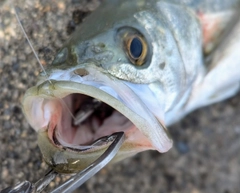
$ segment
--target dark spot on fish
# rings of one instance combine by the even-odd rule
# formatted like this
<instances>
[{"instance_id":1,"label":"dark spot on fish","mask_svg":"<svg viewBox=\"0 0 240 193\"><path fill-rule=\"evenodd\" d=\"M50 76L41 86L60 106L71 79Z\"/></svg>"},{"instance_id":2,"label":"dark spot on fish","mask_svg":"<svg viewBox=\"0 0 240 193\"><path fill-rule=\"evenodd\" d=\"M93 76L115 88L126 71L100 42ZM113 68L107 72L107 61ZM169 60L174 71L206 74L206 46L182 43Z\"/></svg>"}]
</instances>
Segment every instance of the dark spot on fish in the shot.
<instances>
[{"instance_id":1,"label":"dark spot on fish","mask_svg":"<svg viewBox=\"0 0 240 193\"><path fill-rule=\"evenodd\" d=\"M159 66L162 71L165 67L165 62L162 62Z\"/></svg>"},{"instance_id":2,"label":"dark spot on fish","mask_svg":"<svg viewBox=\"0 0 240 193\"><path fill-rule=\"evenodd\" d=\"M74 73L82 77L83 77L89 74L90 73L86 70L81 68L76 70L75 69Z\"/></svg>"},{"instance_id":3,"label":"dark spot on fish","mask_svg":"<svg viewBox=\"0 0 240 193\"><path fill-rule=\"evenodd\" d=\"M98 43L98 46L102 48L105 48L107 46L103 43Z\"/></svg>"}]
</instances>

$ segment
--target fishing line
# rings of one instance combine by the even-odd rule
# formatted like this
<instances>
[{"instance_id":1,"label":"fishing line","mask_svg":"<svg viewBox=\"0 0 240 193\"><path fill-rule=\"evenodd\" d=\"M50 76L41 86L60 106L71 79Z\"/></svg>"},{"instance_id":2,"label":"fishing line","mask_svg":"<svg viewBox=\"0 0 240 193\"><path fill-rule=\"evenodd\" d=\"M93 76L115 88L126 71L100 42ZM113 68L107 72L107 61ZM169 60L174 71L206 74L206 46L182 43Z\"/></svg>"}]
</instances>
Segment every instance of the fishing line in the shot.
<instances>
[{"instance_id":1,"label":"fishing line","mask_svg":"<svg viewBox=\"0 0 240 193\"><path fill-rule=\"evenodd\" d=\"M78 120L76 118L71 111L70 108L69 108L64 100L60 98L57 99L60 99L60 104L61 102L62 106L65 106L67 110L68 110L70 115L73 119L74 121Z\"/></svg>"},{"instance_id":2,"label":"fishing line","mask_svg":"<svg viewBox=\"0 0 240 193\"><path fill-rule=\"evenodd\" d=\"M23 33L28 42L28 43L32 50L37 60L37 61L39 64L45 75L50 83L51 84L52 84L51 79L50 81L49 77L40 61L40 60L36 52L35 51L35 50L32 45L31 41L29 39L23 26L20 20L16 10L16 7L14 7L14 13L20 26Z\"/></svg>"},{"instance_id":3,"label":"fishing line","mask_svg":"<svg viewBox=\"0 0 240 193\"><path fill-rule=\"evenodd\" d=\"M32 51L33 51L34 55L37 60L37 61L41 68L44 73L44 74L47 78L47 81L52 85L53 85L52 81L49 78L49 76L43 66L31 42L21 22L17 12L16 7L13 7L15 16L16 16L18 23L19 24L22 31L24 35L27 40L27 41L30 46ZM76 119L72 113L70 109L62 98L56 97L56 98L60 99L61 104L66 107L66 108L69 112L70 115L75 121Z\"/></svg>"}]
</instances>

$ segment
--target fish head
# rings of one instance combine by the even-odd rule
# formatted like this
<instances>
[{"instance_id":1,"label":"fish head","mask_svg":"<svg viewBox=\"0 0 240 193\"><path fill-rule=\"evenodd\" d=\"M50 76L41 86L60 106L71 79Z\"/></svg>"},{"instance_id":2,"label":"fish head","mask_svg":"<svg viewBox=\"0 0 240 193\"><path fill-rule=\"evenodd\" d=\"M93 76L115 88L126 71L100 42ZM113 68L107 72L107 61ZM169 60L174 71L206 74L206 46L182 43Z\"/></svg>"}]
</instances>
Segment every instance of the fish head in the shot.
<instances>
[{"instance_id":1,"label":"fish head","mask_svg":"<svg viewBox=\"0 0 240 193\"><path fill-rule=\"evenodd\" d=\"M149 150L156 150L160 152L167 152L172 146L172 141L164 122L165 114L173 107L182 87L178 77L182 67L177 66L178 56L172 48L175 41L164 20L156 24L154 12L155 8L150 1L130 1L123 3L119 1L114 1L103 5L86 19L57 54L53 62L46 70L47 76L42 73L38 84L27 91L23 100L23 109L30 124L38 133L38 142L45 161L59 172L70 173L78 171L88 166L102 154L111 143L107 136L122 130L127 138L113 161L118 161L142 151ZM80 117L81 121L76 117L79 112L84 114ZM90 110L86 111L87 106L84 104L90 104ZM98 103L97 107L93 106L94 101Z\"/></svg>"}]
</instances>

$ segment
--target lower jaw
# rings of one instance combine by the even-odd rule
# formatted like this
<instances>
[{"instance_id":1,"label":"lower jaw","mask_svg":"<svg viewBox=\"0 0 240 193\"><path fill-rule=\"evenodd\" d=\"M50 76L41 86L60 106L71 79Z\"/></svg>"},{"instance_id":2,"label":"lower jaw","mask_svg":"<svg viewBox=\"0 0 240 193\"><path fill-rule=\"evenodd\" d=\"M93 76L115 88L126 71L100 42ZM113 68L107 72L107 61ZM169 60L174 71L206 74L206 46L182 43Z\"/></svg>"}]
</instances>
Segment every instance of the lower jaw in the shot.
<instances>
[{"instance_id":1,"label":"lower jaw","mask_svg":"<svg viewBox=\"0 0 240 193\"><path fill-rule=\"evenodd\" d=\"M53 142L48 136L47 129L38 132L38 144L44 159L47 164L54 169L57 173L75 173L80 171L86 168L103 154L106 150L109 147L110 143L102 146L97 146L93 148L80 152L72 151L72 150L57 146ZM122 160L128 157L130 157L142 151L152 149L148 141L145 141L139 140L139 143L132 141L133 135L137 132L132 131L125 134L126 138L125 142L124 142L119 151L112 161L109 163L114 163Z\"/></svg>"}]
</instances>

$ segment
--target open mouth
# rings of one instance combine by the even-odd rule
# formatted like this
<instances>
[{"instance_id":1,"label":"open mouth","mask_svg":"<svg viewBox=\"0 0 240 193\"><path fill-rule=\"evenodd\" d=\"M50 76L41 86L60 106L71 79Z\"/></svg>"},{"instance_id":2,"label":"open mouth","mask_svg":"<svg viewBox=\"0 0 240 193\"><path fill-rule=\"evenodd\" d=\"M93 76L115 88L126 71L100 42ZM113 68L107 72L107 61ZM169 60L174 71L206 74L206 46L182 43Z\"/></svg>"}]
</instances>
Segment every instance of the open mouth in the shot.
<instances>
[{"instance_id":1,"label":"open mouth","mask_svg":"<svg viewBox=\"0 0 240 193\"><path fill-rule=\"evenodd\" d=\"M29 123L38 133L38 143L45 160L51 164L54 159L54 164L65 161L67 156L71 161L73 157L90 162L89 157L94 161L102 150L107 148L112 143L111 135L117 132L124 132L125 136L125 140L119 152L119 159L133 155L144 150L155 149L161 152L166 152L172 147L172 141L164 125L155 115L152 110L157 108L149 103L156 100L147 84L139 85L128 83L122 81L106 75L89 67L87 75L81 76L70 69L68 72L61 70L57 71L50 77L51 81L40 81L38 85L28 89L23 99L23 106L24 112ZM59 162L59 155L63 156Z\"/></svg>"},{"instance_id":2,"label":"open mouth","mask_svg":"<svg viewBox=\"0 0 240 193\"><path fill-rule=\"evenodd\" d=\"M160 152L166 152L172 147L172 141L163 125L156 118L139 98L125 85L118 81L102 81L98 83L87 81L91 85L67 81L46 81L34 87L28 89L23 99L23 106L26 117L30 124L38 133L38 144L46 163L61 173L70 173L82 170L98 158L110 145L113 140L112 135L117 132L124 132L125 139L118 153L113 160L113 163L134 155L139 152L152 149L156 149ZM117 85L103 85L103 83L109 84L109 82Z\"/></svg>"},{"instance_id":3,"label":"open mouth","mask_svg":"<svg viewBox=\"0 0 240 193\"><path fill-rule=\"evenodd\" d=\"M84 151L93 147L100 146L107 144L113 140L109 136L114 133L122 131L127 132L136 128L132 122L129 119L109 105L95 98L83 94L79 94L71 94L65 97L61 100L62 112L60 117L55 126L51 124L51 127L48 132L49 137L56 145L61 146L76 151Z\"/></svg>"},{"instance_id":4,"label":"open mouth","mask_svg":"<svg viewBox=\"0 0 240 193\"><path fill-rule=\"evenodd\" d=\"M156 109L153 104L148 105L156 100L147 84L139 85L122 81L98 71L91 67L87 67L88 74L75 73L75 69L63 70L58 70L54 71L47 81L44 79L39 81L37 85L27 90L23 98L23 109L27 119L30 124L38 133L38 143L44 159L48 164L63 173L79 171L93 162L108 148L113 140L112 135L117 132L124 132L125 139L118 153L114 158L114 162L118 161L142 151L153 149L163 152L168 151L172 146L172 141L165 127L150 109Z\"/></svg>"}]
</instances>

